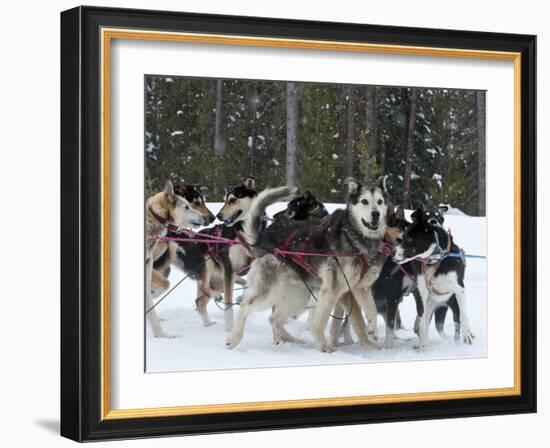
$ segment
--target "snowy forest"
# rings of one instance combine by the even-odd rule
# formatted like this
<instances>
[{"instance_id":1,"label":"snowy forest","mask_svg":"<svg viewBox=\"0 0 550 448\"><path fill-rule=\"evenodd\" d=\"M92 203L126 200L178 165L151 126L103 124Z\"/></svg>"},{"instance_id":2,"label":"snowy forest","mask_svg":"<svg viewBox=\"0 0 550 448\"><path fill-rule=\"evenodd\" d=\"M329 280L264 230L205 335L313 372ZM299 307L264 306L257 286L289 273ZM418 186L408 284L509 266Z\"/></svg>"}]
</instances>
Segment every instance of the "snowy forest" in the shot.
<instances>
[{"instance_id":1,"label":"snowy forest","mask_svg":"<svg viewBox=\"0 0 550 448\"><path fill-rule=\"evenodd\" d=\"M224 187L238 184L247 175L254 175L260 188L288 183L312 192L323 202L345 202L343 180L351 174L359 179L372 179L388 173L388 185L394 203L410 208L422 203L430 208L443 202L474 216L485 216L485 92L466 90L253 80L175 77L146 75L145 80L145 119L146 195L159 190L168 178L176 182L198 183L209 186L208 201L222 201Z\"/></svg>"}]
</instances>

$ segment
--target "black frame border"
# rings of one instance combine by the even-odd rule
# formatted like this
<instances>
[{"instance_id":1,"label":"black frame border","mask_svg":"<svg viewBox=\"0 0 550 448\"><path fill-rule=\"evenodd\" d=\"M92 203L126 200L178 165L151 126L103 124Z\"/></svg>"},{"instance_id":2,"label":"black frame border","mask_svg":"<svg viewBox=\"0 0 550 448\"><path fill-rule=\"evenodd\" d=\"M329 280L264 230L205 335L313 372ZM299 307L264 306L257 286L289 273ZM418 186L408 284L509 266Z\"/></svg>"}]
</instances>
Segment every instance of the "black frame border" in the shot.
<instances>
[{"instance_id":1,"label":"black frame border","mask_svg":"<svg viewBox=\"0 0 550 448\"><path fill-rule=\"evenodd\" d=\"M78 7L61 13L61 323L61 435L77 441L82 441L307 427L536 412L536 266L536 36L525 35L293 20L95 7ZM101 65L100 31L101 27L239 35L262 37L360 42L413 46L516 52L521 53L521 358L521 395L497 397L332 407L113 420L101 420L101 348L100 343L101 265L101 147L100 143Z\"/></svg>"}]
</instances>

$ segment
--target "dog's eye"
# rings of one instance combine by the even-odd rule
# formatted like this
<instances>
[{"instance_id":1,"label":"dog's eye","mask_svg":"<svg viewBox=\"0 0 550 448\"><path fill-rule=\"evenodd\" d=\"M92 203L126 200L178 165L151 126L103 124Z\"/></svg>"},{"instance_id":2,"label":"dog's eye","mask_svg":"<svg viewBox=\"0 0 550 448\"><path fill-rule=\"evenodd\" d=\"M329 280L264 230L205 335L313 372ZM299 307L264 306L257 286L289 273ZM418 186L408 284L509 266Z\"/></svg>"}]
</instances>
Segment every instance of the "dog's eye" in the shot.
<instances>
[{"instance_id":1,"label":"dog's eye","mask_svg":"<svg viewBox=\"0 0 550 448\"><path fill-rule=\"evenodd\" d=\"M189 205L186 205L185 208L187 210L189 210L190 206L189 208Z\"/></svg>"},{"instance_id":2,"label":"dog's eye","mask_svg":"<svg viewBox=\"0 0 550 448\"><path fill-rule=\"evenodd\" d=\"M368 200L364 199L362 199L361 202L363 205L367 205L369 204Z\"/></svg>"},{"instance_id":3,"label":"dog's eye","mask_svg":"<svg viewBox=\"0 0 550 448\"><path fill-rule=\"evenodd\" d=\"M236 198L231 198L228 202L231 204L235 203L236 202Z\"/></svg>"},{"instance_id":4,"label":"dog's eye","mask_svg":"<svg viewBox=\"0 0 550 448\"><path fill-rule=\"evenodd\" d=\"M377 202L378 205L382 205L383 202L380 198Z\"/></svg>"}]
</instances>

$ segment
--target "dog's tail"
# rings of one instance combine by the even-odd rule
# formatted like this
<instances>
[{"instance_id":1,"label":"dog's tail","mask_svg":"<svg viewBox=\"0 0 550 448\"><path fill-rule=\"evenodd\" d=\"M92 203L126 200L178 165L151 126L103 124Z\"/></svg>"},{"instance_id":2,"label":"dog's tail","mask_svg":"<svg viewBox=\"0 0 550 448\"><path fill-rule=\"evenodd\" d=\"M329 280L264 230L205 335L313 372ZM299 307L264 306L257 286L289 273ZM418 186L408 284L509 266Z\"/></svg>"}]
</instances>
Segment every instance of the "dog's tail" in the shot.
<instances>
[{"instance_id":1,"label":"dog's tail","mask_svg":"<svg viewBox=\"0 0 550 448\"><path fill-rule=\"evenodd\" d=\"M272 188L268 188L258 194L254 200L249 211L249 213L243 224L243 228L246 238L251 245L255 244L259 238L259 234L263 224L262 217L267 207L272 204L279 201L287 201L293 199L298 192L298 187L282 186L284 187Z\"/></svg>"}]
</instances>

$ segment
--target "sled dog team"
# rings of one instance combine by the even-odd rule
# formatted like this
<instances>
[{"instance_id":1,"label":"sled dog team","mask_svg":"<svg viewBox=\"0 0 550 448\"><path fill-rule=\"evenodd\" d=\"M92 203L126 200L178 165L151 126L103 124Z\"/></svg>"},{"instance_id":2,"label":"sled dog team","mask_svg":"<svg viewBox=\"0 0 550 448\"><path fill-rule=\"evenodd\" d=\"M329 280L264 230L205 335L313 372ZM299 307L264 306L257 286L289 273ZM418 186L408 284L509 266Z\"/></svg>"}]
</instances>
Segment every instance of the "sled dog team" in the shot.
<instances>
[{"instance_id":1,"label":"sled dog team","mask_svg":"<svg viewBox=\"0 0 550 448\"><path fill-rule=\"evenodd\" d=\"M156 313L153 299L169 288L167 277L172 265L177 266L197 282L196 308L205 326L212 325L207 309L208 302L222 296L228 348L235 348L243 339L247 317L256 312L271 308L270 322L275 343L300 341L284 328L288 320L310 309L309 326L316 348L324 352L333 352L343 333L347 343L352 342L348 320L361 344L378 347L377 314L381 315L386 322L385 347L392 347L395 329L402 326L398 307L404 296L413 292L417 313L414 329L419 338L418 349L425 349L428 342L428 328L433 317L439 334L446 338L443 327L448 307L452 310L455 327L454 338L471 344L474 338L469 324L464 286L465 260L451 234L443 227L445 207L434 210L416 209L411 216L412 222L407 221L402 207L394 207L389 199L384 177L373 183L362 183L349 177L345 183L348 195L345 207L330 214L310 191L300 195L297 188L285 186L257 191L254 178L248 177L238 186L226 189L223 207L215 218L205 204L206 187L198 185L173 185L169 180L162 191L148 198L146 205L146 315L155 337L172 337L163 330ZM235 318L233 312L235 282L247 286ZM289 201L286 209L267 219L265 212L268 206L280 201ZM217 217L222 223L196 232L191 229L210 225ZM327 326L331 315L330 337L327 341Z\"/></svg>"}]
</instances>

